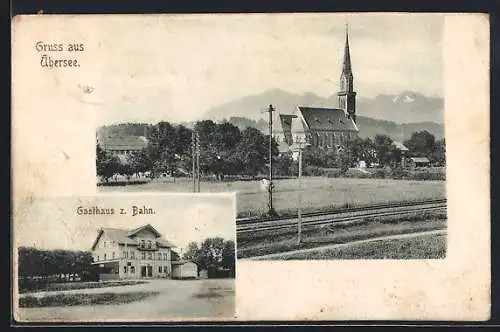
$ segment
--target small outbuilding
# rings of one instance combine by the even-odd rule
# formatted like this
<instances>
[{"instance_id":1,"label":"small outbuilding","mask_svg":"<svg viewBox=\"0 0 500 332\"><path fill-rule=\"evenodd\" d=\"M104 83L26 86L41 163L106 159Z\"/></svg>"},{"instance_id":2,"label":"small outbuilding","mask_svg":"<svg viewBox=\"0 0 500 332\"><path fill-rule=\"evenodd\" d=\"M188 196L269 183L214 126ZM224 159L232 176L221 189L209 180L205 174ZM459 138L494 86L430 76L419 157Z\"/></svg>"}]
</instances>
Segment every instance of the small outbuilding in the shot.
<instances>
[{"instance_id":1,"label":"small outbuilding","mask_svg":"<svg viewBox=\"0 0 500 332\"><path fill-rule=\"evenodd\" d=\"M188 261L173 261L172 264L172 278L175 279L196 279L198 276L198 268L196 264L192 262Z\"/></svg>"},{"instance_id":2,"label":"small outbuilding","mask_svg":"<svg viewBox=\"0 0 500 332\"><path fill-rule=\"evenodd\" d=\"M408 161L409 166L414 167L428 167L430 164L430 160L426 157L410 157Z\"/></svg>"}]
</instances>

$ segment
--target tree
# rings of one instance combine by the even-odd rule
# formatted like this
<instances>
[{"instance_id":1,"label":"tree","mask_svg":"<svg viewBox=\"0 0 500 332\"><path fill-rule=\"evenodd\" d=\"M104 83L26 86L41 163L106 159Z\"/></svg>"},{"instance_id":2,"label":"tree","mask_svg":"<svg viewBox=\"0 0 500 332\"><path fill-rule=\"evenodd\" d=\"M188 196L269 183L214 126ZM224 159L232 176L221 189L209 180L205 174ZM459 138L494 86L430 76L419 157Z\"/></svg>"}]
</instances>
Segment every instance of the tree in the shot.
<instances>
[{"instance_id":1,"label":"tree","mask_svg":"<svg viewBox=\"0 0 500 332\"><path fill-rule=\"evenodd\" d=\"M210 272L216 271L222 266L222 262L224 246L224 242L223 238L219 237L212 238L208 238L202 242L200 249L199 261L199 265L202 269L206 269Z\"/></svg>"},{"instance_id":2,"label":"tree","mask_svg":"<svg viewBox=\"0 0 500 332\"><path fill-rule=\"evenodd\" d=\"M294 169L294 162L292 156L289 154L281 154L273 164L273 172L277 175L285 176L292 175L296 175L293 173Z\"/></svg>"},{"instance_id":3,"label":"tree","mask_svg":"<svg viewBox=\"0 0 500 332\"><path fill-rule=\"evenodd\" d=\"M265 170L266 163L268 159L268 139L257 129L249 127L244 130L240 141L236 148L236 154L242 165L242 173L250 175L256 175ZM278 154L277 144L273 143L273 156Z\"/></svg>"},{"instance_id":4,"label":"tree","mask_svg":"<svg viewBox=\"0 0 500 332\"><path fill-rule=\"evenodd\" d=\"M423 131L419 131L412 133L411 137L403 143L409 150L409 155L416 157L431 157L431 156L435 150L435 145L436 143L434 135L425 130Z\"/></svg>"},{"instance_id":5,"label":"tree","mask_svg":"<svg viewBox=\"0 0 500 332\"><path fill-rule=\"evenodd\" d=\"M376 153L376 155L380 165L383 166L389 165L393 159L394 155L394 150L395 148L393 144L393 140L389 136L385 135L376 135L374 141L374 146Z\"/></svg>"},{"instance_id":6,"label":"tree","mask_svg":"<svg viewBox=\"0 0 500 332\"><path fill-rule=\"evenodd\" d=\"M127 162L129 165L130 170L131 174L142 172L150 171L152 167L152 164L148 154L146 150L141 151L137 152L131 154L127 156Z\"/></svg>"},{"instance_id":7,"label":"tree","mask_svg":"<svg viewBox=\"0 0 500 332\"><path fill-rule=\"evenodd\" d=\"M345 174L348 170L351 166L352 167L355 162L356 159L354 154L352 150L348 147L347 147L340 150L338 156L338 166L339 164L341 174Z\"/></svg>"},{"instance_id":8,"label":"tree","mask_svg":"<svg viewBox=\"0 0 500 332\"><path fill-rule=\"evenodd\" d=\"M226 240L224 244L222 252L222 267L230 270L233 274L234 276L235 268L235 245L234 241L230 240Z\"/></svg>"},{"instance_id":9,"label":"tree","mask_svg":"<svg viewBox=\"0 0 500 332\"><path fill-rule=\"evenodd\" d=\"M195 242L190 242L187 247L186 252L184 253L182 258L185 260L191 261L197 264L198 265L200 265L200 248L199 248L197 243Z\"/></svg>"},{"instance_id":10,"label":"tree","mask_svg":"<svg viewBox=\"0 0 500 332\"><path fill-rule=\"evenodd\" d=\"M172 250L171 253L171 261L176 261L180 260L180 258L179 254L175 251Z\"/></svg>"},{"instance_id":11,"label":"tree","mask_svg":"<svg viewBox=\"0 0 500 332\"><path fill-rule=\"evenodd\" d=\"M98 143L96 146L96 167L97 175L100 176L107 182L109 178L119 171L120 167L120 161L117 157L112 154L107 152L99 147Z\"/></svg>"},{"instance_id":12,"label":"tree","mask_svg":"<svg viewBox=\"0 0 500 332\"><path fill-rule=\"evenodd\" d=\"M430 160L434 163L440 166L444 166L446 163L446 149L445 140L443 137L443 139L436 141L435 144L434 150L430 157Z\"/></svg>"}]
</instances>

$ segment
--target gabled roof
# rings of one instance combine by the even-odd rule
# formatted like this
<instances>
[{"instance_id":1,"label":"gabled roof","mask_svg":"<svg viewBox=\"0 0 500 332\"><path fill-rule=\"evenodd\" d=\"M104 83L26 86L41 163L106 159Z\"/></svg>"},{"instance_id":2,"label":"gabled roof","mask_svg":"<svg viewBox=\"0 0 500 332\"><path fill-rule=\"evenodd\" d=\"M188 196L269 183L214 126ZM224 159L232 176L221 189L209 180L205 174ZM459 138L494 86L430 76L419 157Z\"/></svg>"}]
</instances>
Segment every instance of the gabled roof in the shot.
<instances>
[{"instance_id":1,"label":"gabled roof","mask_svg":"<svg viewBox=\"0 0 500 332\"><path fill-rule=\"evenodd\" d=\"M393 143L396 148L402 151L408 151L409 149L404 145L400 142L394 141Z\"/></svg>"},{"instance_id":2,"label":"gabled roof","mask_svg":"<svg viewBox=\"0 0 500 332\"><path fill-rule=\"evenodd\" d=\"M153 233L156 237L156 238L161 237L161 235L154 227L149 224L148 224L141 226L128 232L126 236L131 237L143 230L148 230Z\"/></svg>"},{"instance_id":3,"label":"gabled roof","mask_svg":"<svg viewBox=\"0 0 500 332\"><path fill-rule=\"evenodd\" d=\"M150 225L148 224L132 230L115 228L101 228L98 233L98 235L95 240L90 250L94 250L100 238L105 234L110 240L115 241L120 244L128 245L133 246L137 245L137 243L132 236L141 230L148 226L158 234L160 234ZM165 239L159 238L162 236L160 235L156 237L156 241L160 247L169 248L174 248L177 247Z\"/></svg>"},{"instance_id":4,"label":"gabled roof","mask_svg":"<svg viewBox=\"0 0 500 332\"><path fill-rule=\"evenodd\" d=\"M298 106L298 109L310 130L317 131L349 131L358 132L358 128L352 119L348 118L343 109Z\"/></svg>"},{"instance_id":5,"label":"gabled roof","mask_svg":"<svg viewBox=\"0 0 500 332\"><path fill-rule=\"evenodd\" d=\"M99 145L102 149L107 150L117 151L128 150L134 150L139 151L147 147L148 141L146 137L142 136L122 136L106 137L99 137Z\"/></svg>"}]
</instances>

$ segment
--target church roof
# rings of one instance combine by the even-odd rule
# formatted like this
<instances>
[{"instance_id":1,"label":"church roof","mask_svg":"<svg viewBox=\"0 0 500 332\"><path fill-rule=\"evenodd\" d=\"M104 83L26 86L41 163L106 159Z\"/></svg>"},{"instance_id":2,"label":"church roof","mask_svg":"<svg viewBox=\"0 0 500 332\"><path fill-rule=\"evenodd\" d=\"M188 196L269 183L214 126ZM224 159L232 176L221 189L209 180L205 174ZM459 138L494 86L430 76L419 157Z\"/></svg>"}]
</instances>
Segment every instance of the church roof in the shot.
<instances>
[{"instance_id":1,"label":"church roof","mask_svg":"<svg viewBox=\"0 0 500 332\"><path fill-rule=\"evenodd\" d=\"M310 130L317 131L352 131L357 132L358 128L352 119L348 118L343 109L329 108L309 107L299 106L298 109L301 113L303 118Z\"/></svg>"}]
</instances>

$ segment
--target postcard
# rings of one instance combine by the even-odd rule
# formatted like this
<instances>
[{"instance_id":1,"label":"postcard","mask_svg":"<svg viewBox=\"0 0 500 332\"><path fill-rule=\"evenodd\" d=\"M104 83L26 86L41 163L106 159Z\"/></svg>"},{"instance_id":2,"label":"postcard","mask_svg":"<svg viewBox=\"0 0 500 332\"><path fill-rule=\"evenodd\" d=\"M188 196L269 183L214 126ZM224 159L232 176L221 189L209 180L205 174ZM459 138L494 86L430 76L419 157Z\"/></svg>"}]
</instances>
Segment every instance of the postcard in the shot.
<instances>
[{"instance_id":1,"label":"postcard","mask_svg":"<svg viewBox=\"0 0 500 332\"><path fill-rule=\"evenodd\" d=\"M12 96L14 228L14 265L16 319L51 321L173 321L196 320L271 321L316 320L487 320L490 315L489 73L489 18L483 14L403 13L277 13L269 14L53 15L16 16L12 23L13 44ZM59 257L68 267L47 274L44 260ZM217 244L219 264L207 263L208 246Z\"/></svg>"}]
</instances>

